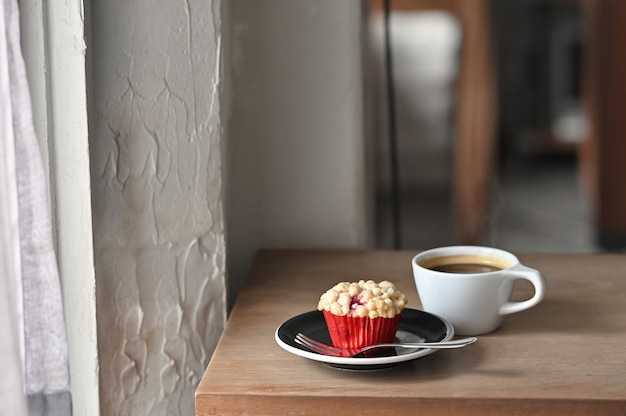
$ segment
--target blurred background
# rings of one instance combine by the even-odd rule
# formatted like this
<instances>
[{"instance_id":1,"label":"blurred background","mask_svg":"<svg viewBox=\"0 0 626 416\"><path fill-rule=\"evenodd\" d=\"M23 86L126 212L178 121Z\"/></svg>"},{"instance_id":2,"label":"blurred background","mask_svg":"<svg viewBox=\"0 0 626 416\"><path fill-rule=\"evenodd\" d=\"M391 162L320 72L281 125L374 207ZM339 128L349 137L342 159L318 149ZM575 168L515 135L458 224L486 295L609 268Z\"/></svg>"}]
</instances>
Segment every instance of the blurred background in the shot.
<instances>
[{"instance_id":1,"label":"blurred background","mask_svg":"<svg viewBox=\"0 0 626 416\"><path fill-rule=\"evenodd\" d=\"M609 248L601 246L594 226L593 194L583 176L581 152L591 133L587 104L583 93L584 53L589 34L584 4L577 1L528 0L461 1L373 0L369 17L369 29L373 77L376 81L377 148L379 166L377 182L378 242L379 247L420 248L462 242L486 244L519 251L591 252ZM470 189L469 200L483 199L476 210L465 212L454 204L460 201L458 183L473 175L485 176L477 186L488 189L486 196ZM485 218L475 231L459 235L464 216L479 216L482 209ZM464 139L485 150L493 156L485 160L458 146ZM465 100L462 95L490 94L490 100ZM472 68L463 55L482 60L482 68ZM469 162L459 167L460 152L466 152ZM470 124L483 122L483 129Z\"/></svg>"},{"instance_id":2,"label":"blurred background","mask_svg":"<svg viewBox=\"0 0 626 416\"><path fill-rule=\"evenodd\" d=\"M626 60L619 41L625 37L626 0L359 0L338 2L330 0L267 0L263 2L231 0L225 9L229 26L223 43L226 153L225 212L231 302L243 282L255 253L262 248L399 249L414 251L449 244L486 244L518 252L569 252L622 251L626 245L626 174L623 107L626 96Z\"/></svg>"}]
</instances>

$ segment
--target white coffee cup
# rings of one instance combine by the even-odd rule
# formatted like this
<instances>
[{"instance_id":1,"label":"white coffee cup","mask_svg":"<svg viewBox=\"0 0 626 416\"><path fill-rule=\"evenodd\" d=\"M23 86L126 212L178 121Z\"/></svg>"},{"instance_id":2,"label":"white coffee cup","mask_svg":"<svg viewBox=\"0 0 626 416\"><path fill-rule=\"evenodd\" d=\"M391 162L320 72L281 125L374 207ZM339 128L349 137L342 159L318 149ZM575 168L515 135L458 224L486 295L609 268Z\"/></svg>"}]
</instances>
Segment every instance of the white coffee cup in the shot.
<instances>
[{"instance_id":1,"label":"white coffee cup","mask_svg":"<svg viewBox=\"0 0 626 416\"><path fill-rule=\"evenodd\" d=\"M547 286L544 278L539 271L522 265L516 256L506 251L494 248L477 246L450 246L431 249L417 254L412 261L413 273L418 293L424 310L447 319L455 327L455 333L462 335L477 335L492 332L500 326L504 315L520 312L536 305L544 298ZM526 279L534 285L535 293L530 299L518 302L510 301L516 279Z\"/></svg>"}]
</instances>

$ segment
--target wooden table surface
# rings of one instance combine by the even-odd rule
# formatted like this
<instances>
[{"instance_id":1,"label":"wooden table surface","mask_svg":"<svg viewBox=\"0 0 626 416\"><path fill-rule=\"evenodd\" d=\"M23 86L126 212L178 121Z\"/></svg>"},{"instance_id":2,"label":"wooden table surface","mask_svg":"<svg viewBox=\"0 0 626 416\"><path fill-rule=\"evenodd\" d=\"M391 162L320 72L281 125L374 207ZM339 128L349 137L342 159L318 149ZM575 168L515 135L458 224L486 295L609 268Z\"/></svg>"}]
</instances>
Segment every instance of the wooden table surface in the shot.
<instances>
[{"instance_id":1,"label":"wooden table surface","mask_svg":"<svg viewBox=\"0 0 626 416\"><path fill-rule=\"evenodd\" d=\"M445 350L387 369L375 371L350 371L338 369L294 355L280 348L274 339L275 329L290 317L316 309L319 295L339 281L354 281L364 278L391 280L407 295L410 308L421 308L413 280L410 262L415 252L401 251L263 251L258 254L246 286L241 292L211 361L196 391L196 415L288 415L349 414L370 415L393 414L468 415L626 415L626 256L605 254L517 254L522 263L542 271L548 283L547 296L541 304L529 310L505 317L503 325L496 332L480 336L477 343L459 350ZM532 294L530 286L519 285L513 297L520 298Z\"/></svg>"}]
</instances>

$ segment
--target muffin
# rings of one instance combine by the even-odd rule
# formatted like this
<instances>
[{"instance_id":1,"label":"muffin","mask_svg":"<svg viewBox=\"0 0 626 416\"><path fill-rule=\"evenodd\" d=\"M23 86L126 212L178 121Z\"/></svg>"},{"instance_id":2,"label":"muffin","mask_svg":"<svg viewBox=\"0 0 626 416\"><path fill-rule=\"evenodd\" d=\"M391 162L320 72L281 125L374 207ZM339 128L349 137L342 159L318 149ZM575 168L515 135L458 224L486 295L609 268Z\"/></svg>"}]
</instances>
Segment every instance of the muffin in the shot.
<instances>
[{"instance_id":1,"label":"muffin","mask_svg":"<svg viewBox=\"0 0 626 416\"><path fill-rule=\"evenodd\" d=\"M361 280L357 282L340 282L320 296L318 310L322 311L326 322L333 345L340 348L361 348L373 344L393 342L399 325L401 315L406 305L406 296L397 290L394 284L388 281L375 282L371 280Z\"/></svg>"}]
</instances>

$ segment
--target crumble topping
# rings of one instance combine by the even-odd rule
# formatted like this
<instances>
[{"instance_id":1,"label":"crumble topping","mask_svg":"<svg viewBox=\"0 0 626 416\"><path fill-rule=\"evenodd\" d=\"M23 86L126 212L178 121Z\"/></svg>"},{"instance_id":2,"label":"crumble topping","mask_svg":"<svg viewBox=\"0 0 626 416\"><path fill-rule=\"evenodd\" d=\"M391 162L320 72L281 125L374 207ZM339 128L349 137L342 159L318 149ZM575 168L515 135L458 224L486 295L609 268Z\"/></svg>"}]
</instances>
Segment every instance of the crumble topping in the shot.
<instances>
[{"instance_id":1,"label":"crumble topping","mask_svg":"<svg viewBox=\"0 0 626 416\"><path fill-rule=\"evenodd\" d=\"M400 313L404 308L406 304L406 296L397 290L394 284L386 280L377 283L372 280L361 280L358 282L340 282L323 294L320 298L318 305L318 310L325 310L335 315L341 316L364 317L368 317L373 319L379 317L392 318Z\"/></svg>"}]
</instances>

